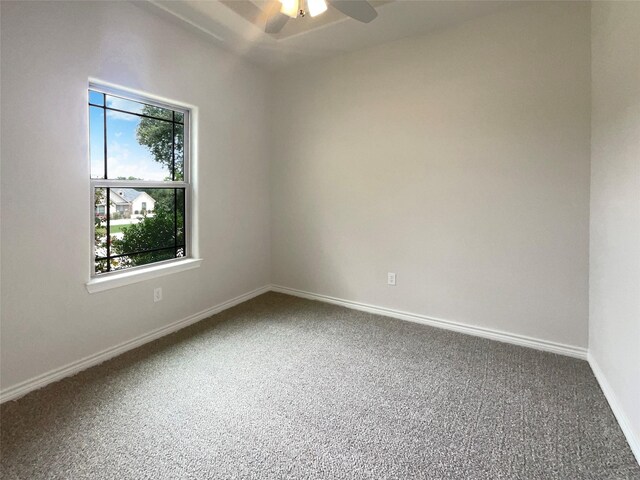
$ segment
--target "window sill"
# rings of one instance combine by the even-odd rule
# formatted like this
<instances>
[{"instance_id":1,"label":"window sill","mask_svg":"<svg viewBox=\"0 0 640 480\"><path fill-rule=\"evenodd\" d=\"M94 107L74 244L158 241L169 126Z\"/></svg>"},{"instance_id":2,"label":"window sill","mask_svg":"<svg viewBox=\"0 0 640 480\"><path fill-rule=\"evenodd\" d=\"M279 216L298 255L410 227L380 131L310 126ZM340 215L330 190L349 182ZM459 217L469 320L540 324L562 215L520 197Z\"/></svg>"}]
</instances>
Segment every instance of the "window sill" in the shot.
<instances>
[{"instance_id":1,"label":"window sill","mask_svg":"<svg viewBox=\"0 0 640 480\"><path fill-rule=\"evenodd\" d=\"M187 258L186 259L161 265L152 266L140 270L130 271L125 271L113 276L93 278L85 284L89 293L94 293L112 289L167 275L200 267L202 259Z\"/></svg>"}]
</instances>

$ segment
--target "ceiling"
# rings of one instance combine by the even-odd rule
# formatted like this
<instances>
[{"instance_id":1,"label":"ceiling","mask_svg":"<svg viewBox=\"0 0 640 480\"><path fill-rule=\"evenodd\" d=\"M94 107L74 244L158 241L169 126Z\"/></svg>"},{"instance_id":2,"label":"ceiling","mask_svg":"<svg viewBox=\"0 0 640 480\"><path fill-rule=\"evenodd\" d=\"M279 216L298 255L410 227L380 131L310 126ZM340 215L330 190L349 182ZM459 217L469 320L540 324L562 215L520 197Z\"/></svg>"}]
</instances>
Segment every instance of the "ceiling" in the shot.
<instances>
[{"instance_id":1,"label":"ceiling","mask_svg":"<svg viewBox=\"0 0 640 480\"><path fill-rule=\"evenodd\" d=\"M164 17L246 58L252 62L275 70L295 63L357 50L410 36L422 34L518 5L524 2L496 0L475 1L455 0L428 1L414 0L370 0L378 12L378 17L367 25L354 20L329 7L328 11L314 18L308 16L290 20L279 34L272 35L264 33L265 12L277 7L277 0L149 0L135 4Z\"/></svg>"},{"instance_id":2,"label":"ceiling","mask_svg":"<svg viewBox=\"0 0 640 480\"><path fill-rule=\"evenodd\" d=\"M266 19L272 14L280 10L281 4L279 0L220 0L220 2L244 18L258 27L260 31L263 31ZM345 15L334 8L328 8L326 12L315 17L306 16L306 17L296 19L299 21L289 21L279 33L270 35L273 39L280 40L294 36L346 19ZM385 4L390 3L395 0L369 0L369 3L376 9Z\"/></svg>"}]
</instances>

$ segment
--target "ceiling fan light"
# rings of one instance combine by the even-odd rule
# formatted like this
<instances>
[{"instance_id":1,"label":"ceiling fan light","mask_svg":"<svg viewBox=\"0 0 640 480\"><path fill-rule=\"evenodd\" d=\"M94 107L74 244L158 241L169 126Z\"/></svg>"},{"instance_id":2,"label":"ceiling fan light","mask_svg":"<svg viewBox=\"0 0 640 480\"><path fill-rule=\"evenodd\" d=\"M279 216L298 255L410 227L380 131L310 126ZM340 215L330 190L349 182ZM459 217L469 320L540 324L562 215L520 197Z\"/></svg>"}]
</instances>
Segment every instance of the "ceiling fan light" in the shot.
<instances>
[{"instance_id":1,"label":"ceiling fan light","mask_svg":"<svg viewBox=\"0 0 640 480\"><path fill-rule=\"evenodd\" d=\"M310 16L314 17L326 11L327 9L327 4L325 0L307 0L307 6Z\"/></svg>"},{"instance_id":2,"label":"ceiling fan light","mask_svg":"<svg viewBox=\"0 0 640 480\"><path fill-rule=\"evenodd\" d=\"M292 18L297 18L299 11L299 0L279 0L282 5L280 12Z\"/></svg>"}]
</instances>

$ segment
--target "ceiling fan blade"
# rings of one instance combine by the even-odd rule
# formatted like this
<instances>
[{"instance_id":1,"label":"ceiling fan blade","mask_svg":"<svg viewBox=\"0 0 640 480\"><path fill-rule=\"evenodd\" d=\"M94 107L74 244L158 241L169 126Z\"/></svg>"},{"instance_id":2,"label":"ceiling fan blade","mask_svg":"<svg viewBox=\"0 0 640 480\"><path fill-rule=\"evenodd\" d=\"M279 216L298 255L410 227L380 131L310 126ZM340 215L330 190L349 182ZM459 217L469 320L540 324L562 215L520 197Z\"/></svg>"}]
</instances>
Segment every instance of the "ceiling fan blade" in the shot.
<instances>
[{"instance_id":1,"label":"ceiling fan blade","mask_svg":"<svg viewBox=\"0 0 640 480\"><path fill-rule=\"evenodd\" d=\"M378 15L376 10L365 0L330 0L328 3L344 14L361 22L368 23L375 19Z\"/></svg>"},{"instance_id":2,"label":"ceiling fan blade","mask_svg":"<svg viewBox=\"0 0 640 480\"><path fill-rule=\"evenodd\" d=\"M272 34L279 33L283 28L289 19L290 17L280 12L277 12L267 20L265 28L265 32Z\"/></svg>"}]
</instances>

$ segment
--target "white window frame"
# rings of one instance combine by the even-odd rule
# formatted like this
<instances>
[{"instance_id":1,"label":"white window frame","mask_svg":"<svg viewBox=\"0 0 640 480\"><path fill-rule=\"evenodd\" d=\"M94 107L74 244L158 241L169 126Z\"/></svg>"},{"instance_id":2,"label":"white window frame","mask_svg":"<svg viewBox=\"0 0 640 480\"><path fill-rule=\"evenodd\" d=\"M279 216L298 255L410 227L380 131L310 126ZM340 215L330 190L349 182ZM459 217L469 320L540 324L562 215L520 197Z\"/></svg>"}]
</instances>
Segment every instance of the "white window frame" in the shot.
<instances>
[{"instance_id":1,"label":"white window frame","mask_svg":"<svg viewBox=\"0 0 640 480\"><path fill-rule=\"evenodd\" d=\"M183 150L183 181L152 181L96 179L90 177L90 240L91 244L90 259L90 277L86 285L88 291L92 293L122 286L167 274L199 267L202 260L194 256L193 219L192 199L193 191L191 172L192 162L192 137L191 130L192 108L180 104L157 99L152 96L132 91L127 89L90 80L87 91L87 122L89 117L89 90L120 97L142 103L172 110L183 114L184 139ZM185 256L109 272L96 273L95 266L95 194L96 188L171 188L184 189L185 212L184 217ZM90 164L90 143L87 160ZM107 198L106 203L111 199Z\"/></svg>"}]
</instances>

